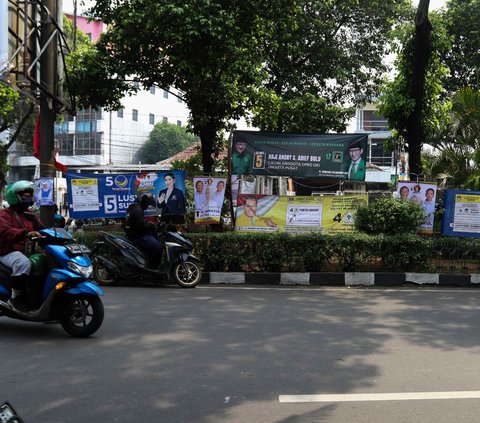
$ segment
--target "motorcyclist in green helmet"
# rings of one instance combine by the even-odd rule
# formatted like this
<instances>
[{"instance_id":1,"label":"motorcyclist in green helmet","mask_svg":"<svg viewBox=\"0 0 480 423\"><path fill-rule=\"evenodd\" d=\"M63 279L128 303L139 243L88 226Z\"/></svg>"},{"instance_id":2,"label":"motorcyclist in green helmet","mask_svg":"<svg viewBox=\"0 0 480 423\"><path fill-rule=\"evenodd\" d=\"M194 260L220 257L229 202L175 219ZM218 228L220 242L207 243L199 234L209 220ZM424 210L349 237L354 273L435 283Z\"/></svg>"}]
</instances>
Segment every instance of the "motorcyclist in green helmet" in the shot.
<instances>
[{"instance_id":1,"label":"motorcyclist in green helmet","mask_svg":"<svg viewBox=\"0 0 480 423\"><path fill-rule=\"evenodd\" d=\"M6 192L6 199L10 207L0 210L0 262L6 266L12 269L12 296L9 300L9 304L14 308L24 312L28 310L28 305L24 297L26 282L31 270L31 261L23 254L27 238L32 237L41 237L38 231L43 225L36 215L28 211L34 203L34 186L33 182L27 181L18 181L8 186Z\"/></svg>"}]
</instances>

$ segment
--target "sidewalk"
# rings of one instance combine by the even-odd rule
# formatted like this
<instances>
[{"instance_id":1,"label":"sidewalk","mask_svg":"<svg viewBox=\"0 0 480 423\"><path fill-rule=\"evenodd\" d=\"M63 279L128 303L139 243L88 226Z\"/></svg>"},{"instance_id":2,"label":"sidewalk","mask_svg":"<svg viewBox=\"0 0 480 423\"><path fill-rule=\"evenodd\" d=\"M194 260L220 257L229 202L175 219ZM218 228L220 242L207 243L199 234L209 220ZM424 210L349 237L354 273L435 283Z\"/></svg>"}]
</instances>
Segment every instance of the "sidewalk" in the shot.
<instances>
[{"instance_id":1,"label":"sidewalk","mask_svg":"<svg viewBox=\"0 0 480 423\"><path fill-rule=\"evenodd\" d=\"M204 272L201 284L225 284L280 285L323 286L370 286L385 287L402 286L408 283L419 285L454 286L461 287L480 287L480 274L440 274L418 273L381 273L359 272L331 273L279 273L214 272Z\"/></svg>"}]
</instances>

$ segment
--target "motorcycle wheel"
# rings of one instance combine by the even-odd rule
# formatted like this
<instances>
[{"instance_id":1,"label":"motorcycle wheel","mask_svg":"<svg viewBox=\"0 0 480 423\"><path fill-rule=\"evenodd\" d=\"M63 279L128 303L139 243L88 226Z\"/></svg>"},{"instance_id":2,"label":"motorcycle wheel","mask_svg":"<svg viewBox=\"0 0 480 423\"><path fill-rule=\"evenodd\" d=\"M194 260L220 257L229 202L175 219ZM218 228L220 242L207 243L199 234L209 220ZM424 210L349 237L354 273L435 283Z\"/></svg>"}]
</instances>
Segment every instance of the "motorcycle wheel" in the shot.
<instances>
[{"instance_id":1,"label":"motorcycle wheel","mask_svg":"<svg viewBox=\"0 0 480 423\"><path fill-rule=\"evenodd\" d=\"M74 337L88 337L97 331L103 322L104 316L104 309L103 304L100 298L94 295L85 295L71 295L65 298L65 306L60 321L62 327L67 333Z\"/></svg>"},{"instance_id":2,"label":"motorcycle wheel","mask_svg":"<svg viewBox=\"0 0 480 423\"><path fill-rule=\"evenodd\" d=\"M103 286L111 286L116 285L120 282L119 281L118 279L112 277L106 268L101 264L97 262L94 262L93 267L93 274L95 281L99 284Z\"/></svg>"},{"instance_id":3,"label":"motorcycle wheel","mask_svg":"<svg viewBox=\"0 0 480 423\"><path fill-rule=\"evenodd\" d=\"M187 288L193 288L200 282L202 274L202 270L196 262L190 261L183 262L175 263L173 270L173 276L175 281L180 287Z\"/></svg>"}]
</instances>

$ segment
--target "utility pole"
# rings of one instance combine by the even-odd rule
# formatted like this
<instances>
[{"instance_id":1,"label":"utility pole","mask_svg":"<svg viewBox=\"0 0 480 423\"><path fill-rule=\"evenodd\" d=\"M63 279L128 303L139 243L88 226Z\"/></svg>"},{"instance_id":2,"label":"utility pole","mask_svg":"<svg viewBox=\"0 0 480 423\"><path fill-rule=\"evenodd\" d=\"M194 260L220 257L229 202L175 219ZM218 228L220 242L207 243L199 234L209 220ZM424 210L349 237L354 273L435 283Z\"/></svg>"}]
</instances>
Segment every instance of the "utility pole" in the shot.
<instances>
[{"instance_id":1,"label":"utility pole","mask_svg":"<svg viewBox=\"0 0 480 423\"><path fill-rule=\"evenodd\" d=\"M54 126L56 118L56 105L54 99L58 90L57 65L57 29L54 23L57 19L57 0L43 0L43 7L41 11L40 42L41 55L40 62L40 81L45 90L41 92L40 101L40 177L55 177L56 173L54 165ZM50 226L53 224L54 206L42 206L40 209L40 215L41 219L45 225Z\"/></svg>"}]
</instances>

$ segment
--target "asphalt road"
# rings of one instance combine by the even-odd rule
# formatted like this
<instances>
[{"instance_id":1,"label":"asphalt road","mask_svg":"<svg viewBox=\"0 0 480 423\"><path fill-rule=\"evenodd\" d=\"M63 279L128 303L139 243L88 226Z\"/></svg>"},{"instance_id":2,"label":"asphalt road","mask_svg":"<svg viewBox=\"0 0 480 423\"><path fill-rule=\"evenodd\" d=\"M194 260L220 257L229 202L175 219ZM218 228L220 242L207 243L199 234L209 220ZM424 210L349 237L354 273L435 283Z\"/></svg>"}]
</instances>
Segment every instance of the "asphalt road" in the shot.
<instances>
[{"instance_id":1,"label":"asphalt road","mask_svg":"<svg viewBox=\"0 0 480 423\"><path fill-rule=\"evenodd\" d=\"M480 289L375 289L200 286L191 290L169 287L112 287L105 290L106 319L100 330L89 339L72 339L57 325L33 324L0 317L1 361L0 402L9 401L26 423L109 422L224 423L272 423L352 422L404 423L408 422L467 423L478 421L480 413L480 315L479 311ZM377 394L372 396L346 396L352 394Z\"/></svg>"}]
</instances>

